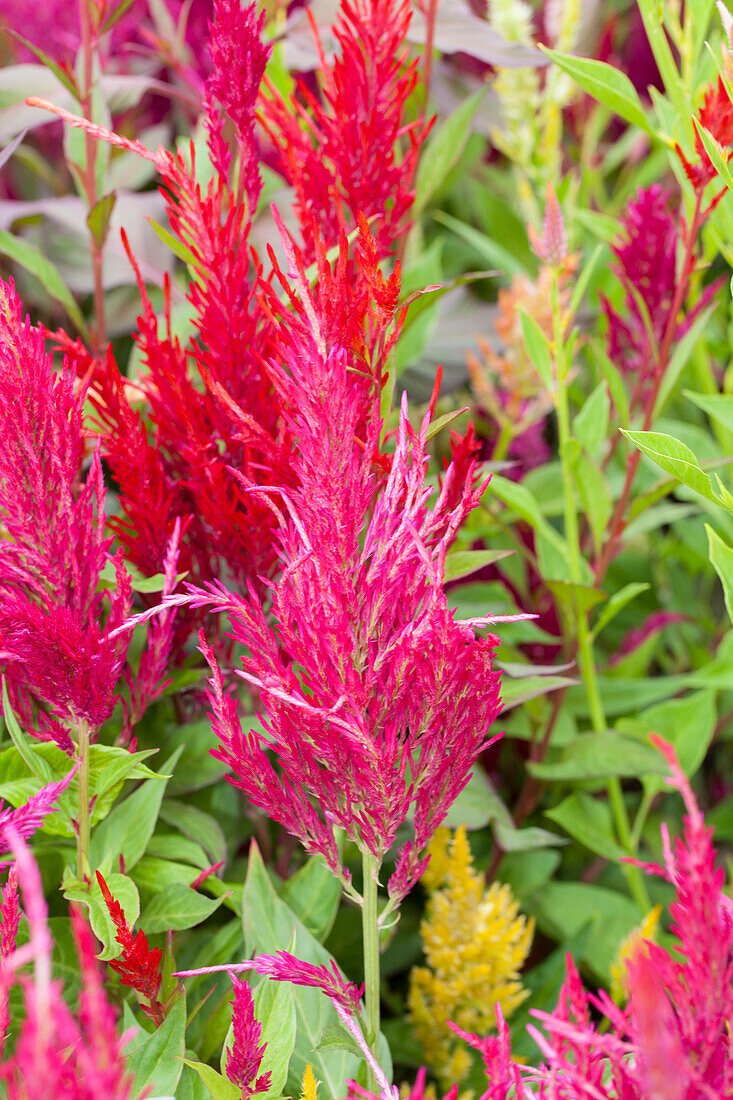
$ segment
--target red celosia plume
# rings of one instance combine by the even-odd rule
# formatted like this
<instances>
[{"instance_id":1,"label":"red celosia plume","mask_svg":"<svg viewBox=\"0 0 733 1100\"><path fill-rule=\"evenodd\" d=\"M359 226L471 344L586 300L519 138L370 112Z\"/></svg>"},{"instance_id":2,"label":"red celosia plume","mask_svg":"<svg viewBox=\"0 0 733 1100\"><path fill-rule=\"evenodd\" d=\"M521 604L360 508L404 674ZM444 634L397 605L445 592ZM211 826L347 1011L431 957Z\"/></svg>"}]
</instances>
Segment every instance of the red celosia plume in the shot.
<instances>
[{"instance_id":1,"label":"red celosia plume","mask_svg":"<svg viewBox=\"0 0 733 1100\"><path fill-rule=\"evenodd\" d=\"M97 869L96 876L105 904L116 929L116 939L123 950L120 958L109 963L112 968L120 977L122 984L131 987L148 1003L142 1006L145 1013L159 1025L164 1021L164 1007L158 999L162 977L161 970L162 952L160 948L151 949L143 931L139 930L133 934L121 906L112 895L101 873Z\"/></svg>"}]
</instances>

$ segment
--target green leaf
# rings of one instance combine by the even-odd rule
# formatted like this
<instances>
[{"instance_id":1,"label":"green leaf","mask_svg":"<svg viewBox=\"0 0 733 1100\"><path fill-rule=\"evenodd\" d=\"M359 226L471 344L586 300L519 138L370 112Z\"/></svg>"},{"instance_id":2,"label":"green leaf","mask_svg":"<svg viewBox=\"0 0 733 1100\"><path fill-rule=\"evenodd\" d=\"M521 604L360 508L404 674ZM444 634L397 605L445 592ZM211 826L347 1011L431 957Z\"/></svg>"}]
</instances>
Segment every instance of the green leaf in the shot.
<instances>
[{"instance_id":1,"label":"green leaf","mask_svg":"<svg viewBox=\"0 0 733 1100\"><path fill-rule=\"evenodd\" d=\"M153 897L139 923L141 928L148 934L166 932L170 929L181 930L197 926L209 917L223 903L221 898L209 899L191 888L181 883L172 883Z\"/></svg>"},{"instance_id":2,"label":"green leaf","mask_svg":"<svg viewBox=\"0 0 733 1100\"><path fill-rule=\"evenodd\" d=\"M167 798L161 808L161 819L178 830L186 837L200 844L213 864L226 859L227 851L226 837L220 824L213 816L188 803ZM164 770L169 770L168 764Z\"/></svg>"},{"instance_id":3,"label":"green leaf","mask_svg":"<svg viewBox=\"0 0 733 1100\"><path fill-rule=\"evenodd\" d=\"M585 585L563 580L546 580L546 584L570 621L576 621L588 611L606 598L605 591Z\"/></svg>"},{"instance_id":4,"label":"green leaf","mask_svg":"<svg viewBox=\"0 0 733 1100\"><path fill-rule=\"evenodd\" d=\"M733 394L699 394L685 390L684 395L711 418L715 420L729 431L733 432Z\"/></svg>"},{"instance_id":5,"label":"green leaf","mask_svg":"<svg viewBox=\"0 0 733 1100\"><path fill-rule=\"evenodd\" d=\"M710 319L717 308L718 303L714 300L696 317L694 322L675 345L674 350L664 374L655 405L653 417L655 421L659 418L666 402L673 394L680 375L684 369L694 349L699 346L701 336L709 326Z\"/></svg>"},{"instance_id":6,"label":"green leaf","mask_svg":"<svg viewBox=\"0 0 733 1100\"><path fill-rule=\"evenodd\" d=\"M103 247L109 232L110 223L116 200L116 194L112 192L103 196L88 213L86 221L94 240L98 247Z\"/></svg>"},{"instance_id":7,"label":"green leaf","mask_svg":"<svg viewBox=\"0 0 733 1100\"><path fill-rule=\"evenodd\" d=\"M502 714L527 701L537 697L577 683L579 681L562 676L539 675L513 679L503 676L501 688Z\"/></svg>"},{"instance_id":8,"label":"green leaf","mask_svg":"<svg viewBox=\"0 0 733 1100\"><path fill-rule=\"evenodd\" d=\"M542 46L543 51L564 71L570 75L582 89L613 111L622 119L652 135L654 131L645 113L638 95L631 81L623 72L604 62L562 53Z\"/></svg>"},{"instance_id":9,"label":"green leaf","mask_svg":"<svg viewBox=\"0 0 733 1100\"><path fill-rule=\"evenodd\" d=\"M619 722L619 728L624 732L630 731L640 738L652 732L656 733L672 744L676 750L680 765L687 776L692 777L703 762L714 732L716 720L715 691L711 689L703 689L683 697L666 701L644 710L633 720L626 719ZM663 789L663 782L655 777L645 782L654 789Z\"/></svg>"},{"instance_id":10,"label":"green leaf","mask_svg":"<svg viewBox=\"0 0 733 1100\"><path fill-rule=\"evenodd\" d=\"M513 253L486 234L450 215L437 210L431 215L434 219L454 233L472 248L482 260L494 267L499 267L507 276L523 275L527 274L523 266Z\"/></svg>"},{"instance_id":11,"label":"green leaf","mask_svg":"<svg viewBox=\"0 0 733 1100\"><path fill-rule=\"evenodd\" d=\"M561 943L578 934L585 925L592 923L587 943L580 958L604 984L609 981L611 966L623 941L639 923L642 915L637 905L627 896L610 889L592 884L555 881L548 883L531 898L525 901L525 908L535 916L542 931Z\"/></svg>"},{"instance_id":12,"label":"green leaf","mask_svg":"<svg viewBox=\"0 0 733 1100\"><path fill-rule=\"evenodd\" d=\"M110 866L121 854L127 871L131 869L144 854L149 840L155 828L161 804L170 775L184 749L181 745L163 765L164 774L148 780L112 810L94 831L90 847L90 860L92 867Z\"/></svg>"},{"instance_id":13,"label":"green leaf","mask_svg":"<svg viewBox=\"0 0 733 1100\"><path fill-rule=\"evenodd\" d=\"M547 521L541 512L538 502L528 488L520 483L514 482L498 474L494 474L485 495L497 497L516 512L518 516L543 535L563 559L568 561L569 551L567 543Z\"/></svg>"},{"instance_id":14,"label":"green leaf","mask_svg":"<svg viewBox=\"0 0 733 1100\"><path fill-rule=\"evenodd\" d=\"M649 582L630 582L610 597L603 608L593 628L593 638L597 637L600 632L626 605L638 595L650 588Z\"/></svg>"},{"instance_id":15,"label":"green leaf","mask_svg":"<svg viewBox=\"0 0 733 1100\"><path fill-rule=\"evenodd\" d=\"M264 865L258 847L253 843L250 848L250 855L242 902L243 926L247 956L278 951L290 942L294 929L296 938L295 952L301 960L319 965L330 965L332 957L312 935L276 892ZM343 1097L347 1079L356 1077L360 1061L344 1052L336 1050L320 1051L315 1049L323 1031L328 1025L338 1026L339 1020L334 1008L318 989L296 986L293 990L297 1021L296 1040L289 1068L286 1091L293 1095L298 1094L306 1066L310 1062L315 1075L323 1084L325 1097Z\"/></svg>"},{"instance_id":16,"label":"green leaf","mask_svg":"<svg viewBox=\"0 0 733 1100\"><path fill-rule=\"evenodd\" d=\"M519 313L521 326L526 349L530 359L545 385L550 391L554 386L552 366L552 353L550 345L545 334L534 319L520 306Z\"/></svg>"},{"instance_id":17,"label":"green leaf","mask_svg":"<svg viewBox=\"0 0 733 1100\"><path fill-rule=\"evenodd\" d=\"M113 959L120 955L122 948L116 941L116 929L105 903L96 875L93 875L89 889L85 886L71 886L64 891L64 896L69 900L88 905L90 922L94 933L104 946L99 958L105 961ZM114 872L104 876L112 896L118 901L131 928L135 925L140 913L140 900L136 884L125 874Z\"/></svg>"},{"instance_id":18,"label":"green leaf","mask_svg":"<svg viewBox=\"0 0 733 1100\"><path fill-rule=\"evenodd\" d=\"M621 424L628 424L630 415L628 394L626 382L616 366L610 359L600 344L594 344L593 348L600 368L609 390L611 398L615 407Z\"/></svg>"},{"instance_id":19,"label":"green leaf","mask_svg":"<svg viewBox=\"0 0 733 1100\"><path fill-rule=\"evenodd\" d=\"M88 329L77 304L66 286L58 269L43 253L27 240L13 235L4 229L0 229L0 253L16 262L37 279L46 292L63 306L81 335L88 340Z\"/></svg>"},{"instance_id":20,"label":"green leaf","mask_svg":"<svg viewBox=\"0 0 733 1100\"><path fill-rule=\"evenodd\" d=\"M6 728L19 754L33 775L37 776L45 784L59 778L44 758L34 750L33 742L20 729L10 703L6 679L2 676L2 685L3 713Z\"/></svg>"},{"instance_id":21,"label":"green leaf","mask_svg":"<svg viewBox=\"0 0 733 1100\"><path fill-rule=\"evenodd\" d=\"M604 780L612 777L655 775L666 775L668 770L660 754L649 746L635 739L623 736L613 731L609 730L604 732L581 735L574 743L552 753L553 759L526 765L533 776L546 781Z\"/></svg>"},{"instance_id":22,"label":"green leaf","mask_svg":"<svg viewBox=\"0 0 733 1100\"><path fill-rule=\"evenodd\" d=\"M586 792L580 791L568 796L557 806L545 812L545 816L561 826L571 836L587 848L606 859L618 861L628 854L615 840L610 810L607 803L593 797Z\"/></svg>"},{"instance_id":23,"label":"green leaf","mask_svg":"<svg viewBox=\"0 0 733 1100\"><path fill-rule=\"evenodd\" d=\"M599 384L585 402L573 421L572 428L574 436L581 444L589 456L594 457L607 438L610 409L610 401L607 385L605 381Z\"/></svg>"},{"instance_id":24,"label":"green leaf","mask_svg":"<svg viewBox=\"0 0 733 1100\"><path fill-rule=\"evenodd\" d=\"M555 834L537 827L519 829L515 826L510 812L481 768L477 766L473 770L467 789L471 788L470 800L461 801L461 794L446 815L445 824L454 829L463 823L468 828L480 828L491 821L498 842L505 852L511 852L545 848L562 844L563 840ZM462 814L467 811L469 816L467 821Z\"/></svg>"},{"instance_id":25,"label":"green leaf","mask_svg":"<svg viewBox=\"0 0 733 1100\"><path fill-rule=\"evenodd\" d=\"M636 446L666 472L671 474L684 484L712 502L721 503L712 487L710 477L703 472L693 452L684 444L670 436L654 432L629 431L620 429L632 444Z\"/></svg>"},{"instance_id":26,"label":"green leaf","mask_svg":"<svg viewBox=\"0 0 733 1100\"><path fill-rule=\"evenodd\" d=\"M663 21L664 8L659 0L640 0L638 5L642 16L647 37L663 80L665 89L675 108L679 120L683 122L690 118L691 110L686 97L683 83L673 56L668 36Z\"/></svg>"},{"instance_id":27,"label":"green leaf","mask_svg":"<svg viewBox=\"0 0 733 1100\"><path fill-rule=\"evenodd\" d=\"M146 1089L151 1096L175 1095L182 1070L185 1048L186 1006L185 995L180 994L163 1023L151 1036L141 1030L133 1040L132 1049L128 1048L126 1052L127 1067L135 1076L129 1095L138 1096Z\"/></svg>"},{"instance_id":28,"label":"green leaf","mask_svg":"<svg viewBox=\"0 0 733 1100\"><path fill-rule=\"evenodd\" d=\"M474 117L485 95L485 87L462 101L458 107L430 136L420 158L415 183L415 197L413 203L414 216L423 211L430 200L439 189L462 154L469 136Z\"/></svg>"},{"instance_id":29,"label":"green leaf","mask_svg":"<svg viewBox=\"0 0 733 1100\"><path fill-rule=\"evenodd\" d=\"M170 249L172 253L180 259L194 272L198 270L198 262L190 247L152 219L148 218L149 223L160 240L165 245Z\"/></svg>"},{"instance_id":30,"label":"green leaf","mask_svg":"<svg viewBox=\"0 0 733 1100\"><path fill-rule=\"evenodd\" d=\"M470 575L478 570L503 559L515 552L511 550L470 550L452 552L446 557L445 566L445 582L453 581Z\"/></svg>"},{"instance_id":31,"label":"green leaf","mask_svg":"<svg viewBox=\"0 0 733 1100\"><path fill-rule=\"evenodd\" d=\"M727 161L725 150L710 131L701 125L698 119L693 116L693 124L711 162L721 180L729 190L733 190L733 176Z\"/></svg>"},{"instance_id":32,"label":"green leaf","mask_svg":"<svg viewBox=\"0 0 733 1100\"><path fill-rule=\"evenodd\" d=\"M254 995L254 1006L255 1016L262 1026L261 1041L267 1045L258 1074L271 1073L270 1089L263 1095L262 1100L282 1096L288 1076L288 1070L296 1039L297 1022L293 987L288 983L265 980L259 984Z\"/></svg>"},{"instance_id":33,"label":"green leaf","mask_svg":"<svg viewBox=\"0 0 733 1100\"><path fill-rule=\"evenodd\" d=\"M336 1049L344 1050L360 1058L363 1058L362 1052L352 1035L342 1026L329 1025L323 1032L320 1038L317 1049L321 1050Z\"/></svg>"},{"instance_id":34,"label":"green leaf","mask_svg":"<svg viewBox=\"0 0 733 1100\"><path fill-rule=\"evenodd\" d=\"M185 1059L184 1063L198 1074L213 1100L241 1100L242 1090L234 1086L231 1081L206 1063Z\"/></svg>"},{"instance_id":35,"label":"green leaf","mask_svg":"<svg viewBox=\"0 0 733 1100\"><path fill-rule=\"evenodd\" d=\"M590 458L581 458L575 465L575 479L582 505L592 533L595 548L599 552L603 544L604 535L613 510L613 503L610 491L603 473Z\"/></svg>"},{"instance_id":36,"label":"green leaf","mask_svg":"<svg viewBox=\"0 0 733 1100\"><path fill-rule=\"evenodd\" d=\"M321 942L325 941L337 914L342 890L338 881L321 857L317 855L310 858L296 873L285 881L279 893L281 898L296 915L312 935Z\"/></svg>"},{"instance_id":37,"label":"green leaf","mask_svg":"<svg viewBox=\"0 0 733 1100\"><path fill-rule=\"evenodd\" d=\"M721 538L709 525L705 524L705 528L708 537L709 557L720 579L723 588L725 603L729 617L733 622L733 549L726 543Z\"/></svg>"},{"instance_id":38,"label":"green leaf","mask_svg":"<svg viewBox=\"0 0 733 1100\"><path fill-rule=\"evenodd\" d=\"M79 92L73 80L66 71L43 50L14 30L4 27L4 32L19 41L37 57L45 67L49 69L66 89L71 93L75 100L79 101Z\"/></svg>"}]
</instances>

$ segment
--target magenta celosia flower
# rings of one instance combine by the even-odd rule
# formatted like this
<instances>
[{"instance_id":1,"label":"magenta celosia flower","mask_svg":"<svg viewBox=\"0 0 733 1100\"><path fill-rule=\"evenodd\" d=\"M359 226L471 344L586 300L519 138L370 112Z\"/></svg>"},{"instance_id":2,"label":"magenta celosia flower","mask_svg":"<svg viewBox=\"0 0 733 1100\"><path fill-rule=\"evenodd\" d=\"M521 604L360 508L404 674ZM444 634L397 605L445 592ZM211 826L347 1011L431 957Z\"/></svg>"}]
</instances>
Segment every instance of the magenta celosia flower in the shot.
<instances>
[{"instance_id":1,"label":"magenta celosia flower","mask_svg":"<svg viewBox=\"0 0 733 1100\"><path fill-rule=\"evenodd\" d=\"M677 251L681 235L679 221L668 210L669 193L658 184L638 191L636 199L629 204L621 220L620 238L611 248L618 262L615 271L626 292L622 309L618 311L604 297L603 304L608 321L608 354L616 366L630 378L635 396L642 396L665 364L659 364L659 351L669 324L675 323L673 339L678 341L718 289L717 282L704 290L694 308L686 313L684 320L670 317L678 279Z\"/></svg>"},{"instance_id":2,"label":"magenta celosia flower","mask_svg":"<svg viewBox=\"0 0 733 1100\"><path fill-rule=\"evenodd\" d=\"M20 912L18 902L17 873L15 868L11 866L7 881L2 893L2 899L0 905L0 960L4 960L10 957L15 950L19 925ZM4 1043L10 1022L8 989L4 984L0 984L0 1052Z\"/></svg>"},{"instance_id":3,"label":"magenta celosia flower","mask_svg":"<svg viewBox=\"0 0 733 1100\"><path fill-rule=\"evenodd\" d=\"M362 992L354 983L347 982L333 960L330 968L324 964L320 966L302 961L286 951L279 951L273 955L258 955L252 962L252 966L260 974L278 981L286 981L298 985L320 988L331 999L351 1014L359 1010L359 1005Z\"/></svg>"},{"instance_id":4,"label":"magenta celosia flower","mask_svg":"<svg viewBox=\"0 0 733 1100\"><path fill-rule=\"evenodd\" d=\"M249 214L254 214L262 185L259 167L259 153L255 130L255 109L260 86L271 50L262 40L265 12L261 12L258 19L256 3L243 7L239 0L214 0L214 17L209 44L214 70L207 83L208 102L207 121L210 133L210 147L214 164L225 177L228 173L229 151L222 137L220 116L216 106L217 102L234 123L240 159L240 188L246 194Z\"/></svg>"},{"instance_id":5,"label":"magenta celosia flower","mask_svg":"<svg viewBox=\"0 0 733 1100\"><path fill-rule=\"evenodd\" d=\"M262 1027L255 1017L252 994L248 983L232 976L234 995L232 1013L233 1045L226 1050L226 1073L230 1081L242 1090L241 1096L246 1099L257 1093L266 1091L270 1088L271 1071L257 1077L267 1044L260 1044Z\"/></svg>"},{"instance_id":6,"label":"magenta celosia flower","mask_svg":"<svg viewBox=\"0 0 733 1100\"><path fill-rule=\"evenodd\" d=\"M97 946L88 928L77 912L72 909L72 924L82 984L75 1016L63 1000L60 982L51 978L51 941L40 875L30 852L21 838L16 834L10 838L31 936L29 942L0 959L0 988L5 989L18 980L23 993L24 1015L17 1023L17 1036L13 1052L0 1063L0 1091L10 1100L131 1100L133 1078L127 1071L122 1050L126 1037L117 1035L114 1011L104 992L99 963L95 957ZM33 975L18 977L18 969L29 962L33 962Z\"/></svg>"},{"instance_id":7,"label":"magenta celosia flower","mask_svg":"<svg viewBox=\"0 0 733 1100\"><path fill-rule=\"evenodd\" d=\"M380 862L413 805L416 843L404 851L390 892L405 894L421 865L417 856L467 780L474 760L487 743L487 731L499 709L499 677L491 665L496 638L477 639L472 628L454 620L442 589L445 554L465 516L476 504L484 486L475 488L470 475L455 502L454 468L447 469L439 497L430 511L427 504L432 491L425 483L429 415L415 434L403 403L396 449L384 489L374 474L379 425L374 415L365 441L359 439L360 403L350 379L347 356L333 352L320 362L294 362L291 369L300 394L292 428L300 449L294 465L298 483L291 493L276 492L282 508L282 579L272 587L272 627L253 591L248 601L212 589L211 601L229 609L234 637L246 650L240 675L258 689L265 711L265 737L241 730L234 700L224 694L221 674L206 643L201 647L212 668L210 703L221 746L215 753L233 768L232 781L255 803L340 871L334 826L341 827Z\"/></svg>"},{"instance_id":8,"label":"magenta celosia flower","mask_svg":"<svg viewBox=\"0 0 733 1100\"><path fill-rule=\"evenodd\" d=\"M46 705L56 726L46 721L44 728L69 749L68 733L58 724L86 720L95 728L109 716L115 699L115 687L127 649L122 635L111 641L108 633L122 623L130 607L130 582L119 558L115 561L117 582L105 623L102 616L104 597L98 590L101 572L109 560L110 539L104 537L103 511L104 493L101 465L95 453L85 484L81 476L84 448L82 413L86 384L76 376L74 363L67 359L58 374L44 348L42 333L23 318L21 304L11 284L0 283L0 520L8 535L0 544L0 657L13 702L27 722L33 723L31 700Z\"/></svg>"}]
</instances>

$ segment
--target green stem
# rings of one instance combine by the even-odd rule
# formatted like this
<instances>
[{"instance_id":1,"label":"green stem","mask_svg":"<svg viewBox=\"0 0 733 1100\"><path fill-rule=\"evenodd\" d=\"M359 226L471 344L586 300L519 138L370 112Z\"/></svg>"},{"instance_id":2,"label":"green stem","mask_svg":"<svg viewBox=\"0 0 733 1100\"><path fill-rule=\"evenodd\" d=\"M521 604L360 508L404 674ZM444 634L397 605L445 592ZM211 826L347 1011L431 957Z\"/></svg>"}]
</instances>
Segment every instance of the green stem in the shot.
<instances>
[{"instance_id":1,"label":"green stem","mask_svg":"<svg viewBox=\"0 0 733 1100\"><path fill-rule=\"evenodd\" d=\"M363 893L362 926L363 940L367 1041L377 1063L379 1060L380 1010L380 969L377 900L379 866L374 856L364 849L362 856L363 876ZM376 1083L369 1069L367 1088L374 1091Z\"/></svg>"},{"instance_id":2,"label":"green stem","mask_svg":"<svg viewBox=\"0 0 733 1100\"><path fill-rule=\"evenodd\" d=\"M571 437L566 383L568 365L565 361L565 356L557 291L557 280L553 286L554 337L557 378L556 406L563 489L564 521L571 580L576 584L583 584L582 558L575 498L575 477L571 455ZM607 726L598 679L592 637L588 626L587 612L577 606L576 623L579 665L589 707L592 727L596 733L606 732ZM619 840L629 855L633 855L630 824L619 778L613 777L608 782L608 796ZM640 868L623 864L622 868L632 894L643 912L647 912L651 905Z\"/></svg>"},{"instance_id":3,"label":"green stem","mask_svg":"<svg viewBox=\"0 0 733 1100\"><path fill-rule=\"evenodd\" d=\"M89 879L90 873L89 857L90 839L90 812L89 779L90 749L89 724L86 720L81 719L77 727L79 763L78 774L78 825L77 848L77 876L81 882Z\"/></svg>"}]
</instances>

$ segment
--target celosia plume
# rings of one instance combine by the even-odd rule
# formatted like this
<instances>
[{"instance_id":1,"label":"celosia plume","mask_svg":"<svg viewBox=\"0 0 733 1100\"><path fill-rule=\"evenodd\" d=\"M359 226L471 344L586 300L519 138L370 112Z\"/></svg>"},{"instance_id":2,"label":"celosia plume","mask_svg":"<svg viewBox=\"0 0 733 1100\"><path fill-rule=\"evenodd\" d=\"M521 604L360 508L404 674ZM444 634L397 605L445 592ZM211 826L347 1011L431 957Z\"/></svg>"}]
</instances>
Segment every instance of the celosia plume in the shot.
<instances>
[{"instance_id":1,"label":"celosia plume","mask_svg":"<svg viewBox=\"0 0 733 1100\"><path fill-rule=\"evenodd\" d=\"M10 851L12 837L16 836L25 840L29 838L42 826L44 818L58 808L58 800L68 787L78 768L74 767L65 777L58 781L50 783L43 787L24 804L15 809L4 806L0 799L0 852Z\"/></svg>"},{"instance_id":2,"label":"celosia plume","mask_svg":"<svg viewBox=\"0 0 733 1100\"><path fill-rule=\"evenodd\" d=\"M669 193L657 183L648 188L639 190L635 200L629 204L621 220L620 237L611 247L617 260L616 273L625 291L623 307L619 312L604 298L603 305L608 321L608 354L612 361L629 379L632 386L632 397L643 397L666 364L659 361L660 352L670 325L674 325L672 339L675 343L682 337L720 286L717 282L705 289L692 309L680 318L670 316L678 285L678 249L681 237L679 221L668 211Z\"/></svg>"},{"instance_id":3,"label":"celosia plume","mask_svg":"<svg viewBox=\"0 0 733 1100\"><path fill-rule=\"evenodd\" d=\"M329 247L337 242L342 231L354 228L359 215L371 220L381 258L392 252L400 233L405 232L414 195L413 182L420 148L429 129L422 120L407 122L406 105L417 84L417 60L406 65L408 53L406 38L411 16L410 4L400 0L345 0L333 31L339 47L332 63L327 62L311 18L319 54L320 100L302 83L298 90L299 100L286 103L271 84L266 84L269 95L261 105L262 122L280 154L282 171L295 192L295 207L309 261L315 257L315 241L322 238ZM407 149L400 157L397 144L404 143Z\"/></svg>"},{"instance_id":4,"label":"celosia plume","mask_svg":"<svg viewBox=\"0 0 733 1100\"><path fill-rule=\"evenodd\" d=\"M34 722L33 704L47 707L51 716L38 722L67 749L71 744L65 726L83 720L96 728L110 715L126 648L124 635L111 642L109 633L124 620L130 605L130 581L118 558L115 562L117 582L105 623L103 616L104 596L98 592L100 576L109 559L110 540L104 536L102 470L96 452L85 484L81 477L84 443L82 412L87 380L77 377L75 363L68 357L60 374L55 371L39 330L32 327L11 284L1 283L0 290L0 520L9 536L0 543L0 655L13 702L28 725Z\"/></svg>"},{"instance_id":5,"label":"celosia plume","mask_svg":"<svg viewBox=\"0 0 733 1100\"><path fill-rule=\"evenodd\" d=\"M97 869L96 876L106 906L116 930L115 938L123 949L121 957L108 963L120 977L122 984L133 988L148 1003L142 1006L145 1013L159 1025L164 1021L164 1007L158 999L162 978L161 971L162 952L160 948L151 949L144 932L139 929L134 935L121 906L112 895L101 873Z\"/></svg>"},{"instance_id":6,"label":"celosia plume","mask_svg":"<svg viewBox=\"0 0 733 1100\"><path fill-rule=\"evenodd\" d=\"M262 1027L255 1017L253 999L249 984L233 976L232 981L235 995L232 1011L233 1045L226 1050L226 1074L230 1081L241 1089L241 1097L246 1100L257 1093L266 1091L270 1088L271 1071L257 1077L267 1044L260 1044Z\"/></svg>"},{"instance_id":7,"label":"celosia plume","mask_svg":"<svg viewBox=\"0 0 733 1100\"><path fill-rule=\"evenodd\" d=\"M344 1010L352 1014L358 1011L363 990L346 981L333 960L330 968L324 964L320 966L302 961L288 952L280 951L273 955L259 955L253 961L253 967L260 974L268 977L273 980L290 982L294 984L319 988L334 1002L338 1002Z\"/></svg>"},{"instance_id":8,"label":"celosia plume","mask_svg":"<svg viewBox=\"0 0 733 1100\"><path fill-rule=\"evenodd\" d=\"M710 85L706 91L701 108L693 119L695 130L695 149L698 159L693 163L687 160L679 145L675 146L678 155L688 178L697 192L701 193L710 182L716 178L718 174L709 157L700 134L701 128L707 131L719 145L722 158L727 161L731 155L730 147L733 143L733 105L723 79L719 77L716 83Z\"/></svg>"}]
</instances>

